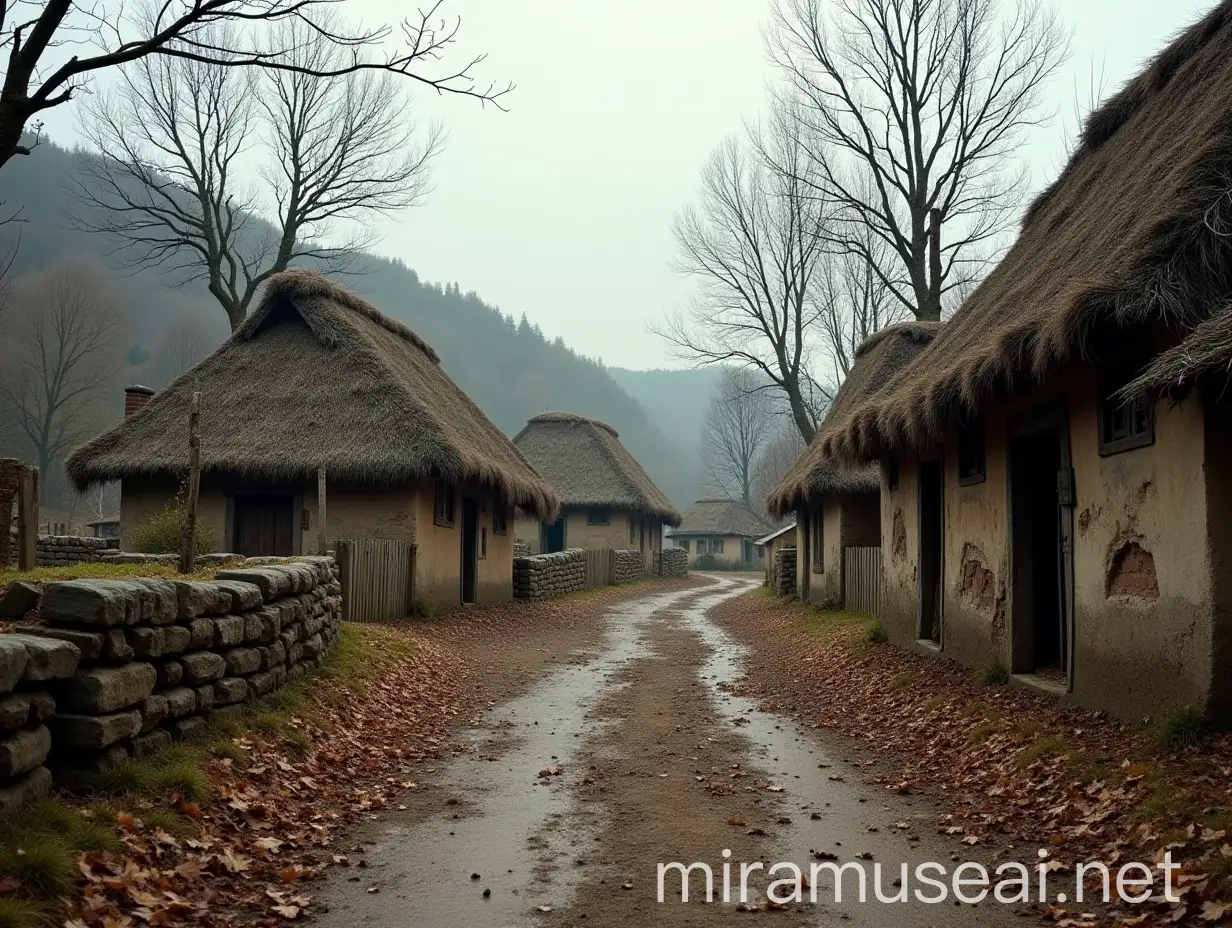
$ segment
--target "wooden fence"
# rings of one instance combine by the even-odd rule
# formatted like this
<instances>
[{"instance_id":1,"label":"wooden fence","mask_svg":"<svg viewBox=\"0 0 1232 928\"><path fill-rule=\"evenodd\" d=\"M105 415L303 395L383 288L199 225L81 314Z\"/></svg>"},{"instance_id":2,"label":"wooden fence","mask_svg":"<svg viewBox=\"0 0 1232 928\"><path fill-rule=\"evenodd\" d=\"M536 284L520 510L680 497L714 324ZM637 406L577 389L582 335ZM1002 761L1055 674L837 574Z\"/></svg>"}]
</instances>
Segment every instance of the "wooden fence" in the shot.
<instances>
[{"instance_id":1,"label":"wooden fence","mask_svg":"<svg viewBox=\"0 0 1232 928\"><path fill-rule=\"evenodd\" d=\"M586 570L585 588L591 588L610 585L615 582L615 550L608 548L588 549L584 551Z\"/></svg>"},{"instance_id":2,"label":"wooden fence","mask_svg":"<svg viewBox=\"0 0 1232 928\"><path fill-rule=\"evenodd\" d=\"M865 612L874 616L878 615L881 583L882 557L881 547L865 547L849 546L844 549L844 608L849 611Z\"/></svg>"},{"instance_id":3,"label":"wooden fence","mask_svg":"<svg viewBox=\"0 0 1232 928\"><path fill-rule=\"evenodd\" d=\"M356 539L338 542L336 551L339 565L343 602L343 618L349 621L377 621L404 618L410 614L415 595L414 582L416 559L416 546L409 542L384 539Z\"/></svg>"}]
</instances>

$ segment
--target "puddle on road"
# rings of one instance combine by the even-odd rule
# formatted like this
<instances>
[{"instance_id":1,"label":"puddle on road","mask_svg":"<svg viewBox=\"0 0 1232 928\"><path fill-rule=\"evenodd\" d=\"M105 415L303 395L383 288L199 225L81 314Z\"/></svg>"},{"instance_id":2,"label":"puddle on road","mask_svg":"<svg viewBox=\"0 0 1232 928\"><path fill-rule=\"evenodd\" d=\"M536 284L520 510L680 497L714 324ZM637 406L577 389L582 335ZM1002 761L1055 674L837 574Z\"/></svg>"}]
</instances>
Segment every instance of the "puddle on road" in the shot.
<instances>
[{"instance_id":1,"label":"puddle on road","mask_svg":"<svg viewBox=\"0 0 1232 928\"><path fill-rule=\"evenodd\" d=\"M844 878L845 901L835 904L833 879L820 879L813 914L815 924L833 924L836 916L848 924L905 928L1022 925L1012 908L992 901L976 906L955 904L952 898L941 904L877 902L873 891L874 863L881 864L883 893L893 898L900 890L892 884L905 862L909 867L910 887L914 889L914 867L921 862L933 860L951 870L959 865L952 858L953 853L995 869L991 854L947 842L936 834L936 810L926 799L888 794L882 785L865 783L872 768L847 763L826 749L815 735L787 717L759 709L753 700L730 691L743 677L747 648L710 619L706 612L724 598L702 596L679 613L682 626L694 630L712 651L698 674L709 687L717 710L753 745L751 761L783 789L785 812L793 821L776 834L776 861L793 862L808 874L813 850L837 855L837 866L854 861L866 871L868 903L852 902L857 880L849 870ZM1024 849L1021 862L1034 868L1034 848ZM714 848L709 861L718 873L721 848ZM908 842L907 835L917 835L921 840ZM871 860L858 859L860 854L871 854Z\"/></svg>"},{"instance_id":2,"label":"puddle on road","mask_svg":"<svg viewBox=\"0 0 1232 928\"><path fill-rule=\"evenodd\" d=\"M695 589L644 598L614 607L607 613L605 636L596 654L583 662L558 666L523 695L486 712L478 728L467 737L470 752L436 770L430 795L440 799L442 811L425 821L411 823L392 817L367 830L364 857L368 865L359 882L342 882L360 871L335 871L322 899L331 910L318 916L316 924L341 928L426 925L438 928L504 928L535 924L535 906L549 902L556 908L569 903L584 872L572 860L593 855L595 835L563 826L579 804L567 782L578 773L569 769L585 739L597 729L587 713L619 684L612 678L624 665L647 654L642 639L645 622L654 614L699 594ZM564 775L539 781L538 773L548 767L560 767ZM459 799L458 806L443 806L452 795Z\"/></svg>"}]
</instances>

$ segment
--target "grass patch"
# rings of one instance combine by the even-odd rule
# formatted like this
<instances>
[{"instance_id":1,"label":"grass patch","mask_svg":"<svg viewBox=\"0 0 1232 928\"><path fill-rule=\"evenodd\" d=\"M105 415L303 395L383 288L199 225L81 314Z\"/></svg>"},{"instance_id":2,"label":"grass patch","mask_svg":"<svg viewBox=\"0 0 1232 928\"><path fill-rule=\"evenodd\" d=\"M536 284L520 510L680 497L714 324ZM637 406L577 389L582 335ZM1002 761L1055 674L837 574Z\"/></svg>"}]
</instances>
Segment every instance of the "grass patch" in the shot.
<instances>
[{"instance_id":1,"label":"grass patch","mask_svg":"<svg viewBox=\"0 0 1232 928\"><path fill-rule=\"evenodd\" d=\"M57 921L50 907L29 899L7 896L0 896L0 928L51 928Z\"/></svg>"},{"instance_id":2,"label":"grass patch","mask_svg":"<svg viewBox=\"0 0 1232 928\"><path fill-rule=\"evenodd\" d=\"M1034 763L1043 759L1068 752L1068 746L1061 738L1049 737L1035 740L1020 752L1016 759L1017 766L1021 769L1025 769Z\"/></svg>"},{"instance_id":3,"label":"grass patch","mask_svg":"<svg viewBox=\"0 0 1232 928\"><path fill-rule=\"evenodd\" d=\"M1169 779L1157 770L1152 768L1146 773L1143 783L1146 789L1145 795L1137 810L1139 818L1145 822L1158 822L1171 820L1190 821L1197 815L1199 810L1190 792Z\"/></svg>"},{"instance_id":4,"label":"grass patch","mask_svg":"<svg viewBox=\"0 0 1232 928\"><path fill-rule=\"evenodd\" d=\"M136 577L164 577L180 579L213 579L220 567L205 568L187 575L180 575L174 565L142 564L111 564L100 562L62 567L40 567L25 571L10 567L0 567L0 587L5 587L15 581L35 583L75 579L126 579Z\"/></svg>"},{"instance_id":5,"label":"grass patch","mask_svg":"<svg viewBox=\"0 0 1232 928\"><path fill-rule=\"evenodd\" d=\"M978 684L987 687L995 687L1002 686L1009 682L1010 674L1007 667L997 658L992 658L980 666L975 672L975 679Z\"/></svg>"},{"instance_id":6,"label":"grass patch","mask_svg":"<svg viewBox=\"0 0 1232 928\"><path fill-rule=\"evenodd\" d=\"M63 838L37 834L28 834L17 843L0 851L0 876L11 877L17 880L27 892L39 897L52 898L65 894L74 886L77 876L76 853Z\"/></svg>"},{"instance_id":7,"label":"grass patch","mask_svg":"<svg viewBox=\"0 0 1232 928\"><path fill-rule=\"evenodd\" d=\"M950 704L952 698L950 694L943 692L936 692L930 696L924 701L923 706L925 709L934 710Z\"/></svg>"},{"instance_id":8,"label":"grass patch","mask_svg":"<svg viewBox=\"0 0 1232 928\"><path fill-rule=\"evenodd\" d=\"M1207 732L1202 716L1190 709L1183 709L1160 716L1151 726L1151 737L1159 751L1170 753L1176 753L1199 745L1205 740Z\"/></svg>"},{"instance_id":9,"label":"grass patch","mask_svg":"<svg viewBox=\"0 0 1232 928\"><path fill-rule=\"evenodd\" d=\"M810 607L800 610L800 618L790 626L790 630L810 635L825 637L854 629L867 632L877 621L865 613L838 611L825 611Z\"/></svg>"},{"instance_id":10,"label":"grass patch","mask_svg":"<svg viewBox=\"0 0 1232 928\"><path fill-rule=\"evenodd\" d=\"M872 645L880 645L888 642L888 633L883 625L878 621L874 621L866 635L866 642Z\"/></svg>"},{"instance_id":11,"label":"grass patch","mask_svg":"<svg viewBox=\"0 0 1232 928\"><path fill-rule=\"evenodd\" d=\"M896 675L890 682L891 688L895 690L904 690L909 688L918 682L920 678L918 673L911 671Z\"/></svg>"},{"instance_id":12,"label":"grass patch","mask_svg":"<svg viewBox=\"0 0 1232 928\"><path fill-rule=\"evenodd\" d=\"M1001 730L1001 724L999 720L990 719L986 719L977 725L969 734L967 740L971 744L982 744Z\"/></svg>"},{"instance_id":13,"label":"grass patch","mask_svg":"<svg viewBox=\"0 0 1232 928\"><path fill-rule=\"evenodd\" d=\"M161 800L171 793L178 793L192 801L201 801L208 797L211 791L209 777L205 769L207 754L216 744L204 746L173 745L141 758L128 758L115 765L104 777L103 790L111 794L132 794Z\"/></svg>"}]
</instances>

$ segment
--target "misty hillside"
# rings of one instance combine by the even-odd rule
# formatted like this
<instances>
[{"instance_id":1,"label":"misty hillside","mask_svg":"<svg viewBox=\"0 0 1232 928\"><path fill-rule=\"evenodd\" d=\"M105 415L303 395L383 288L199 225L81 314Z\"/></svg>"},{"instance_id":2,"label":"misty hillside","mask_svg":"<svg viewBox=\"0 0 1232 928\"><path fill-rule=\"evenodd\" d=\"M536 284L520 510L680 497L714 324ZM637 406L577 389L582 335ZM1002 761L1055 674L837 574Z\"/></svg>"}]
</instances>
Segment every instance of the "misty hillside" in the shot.
<instances>
[{"instance_id":1,"label":"misty hillside","mask_svg":"<svg viewBox=\"0 0 1232 928\"><path fill-rule=\"evenodd\" d=\"M440 353L445 369L501 429L512 436L530 416L548 410L567 410L596 417L611 423L666 495L682 508L697 496L696 460L685 448L670 442L639 401L628 394L600 364L575 354L559 339L551 341L523 318L520 322L453 284L443 286L427 283L400 261L367 255L341 282L417 332ZM156 272L126 269L105 236L77 231L68 223L73 201L70 181L90 154L60 148L43 141L31 156L12 159L0 174L0 198L6 216L21 208L21 246L13 270L15 276L37 272L55 261L82 255L96 255L116 272L116 287L126 304L131 322L127 377L156 385L160 346L177 325L190 318L203 329L210 350L229 334L224 312L199 283L171 290L168 279ZM642 391L643 403L672 400Z\"/></svg>"}]
</instances>

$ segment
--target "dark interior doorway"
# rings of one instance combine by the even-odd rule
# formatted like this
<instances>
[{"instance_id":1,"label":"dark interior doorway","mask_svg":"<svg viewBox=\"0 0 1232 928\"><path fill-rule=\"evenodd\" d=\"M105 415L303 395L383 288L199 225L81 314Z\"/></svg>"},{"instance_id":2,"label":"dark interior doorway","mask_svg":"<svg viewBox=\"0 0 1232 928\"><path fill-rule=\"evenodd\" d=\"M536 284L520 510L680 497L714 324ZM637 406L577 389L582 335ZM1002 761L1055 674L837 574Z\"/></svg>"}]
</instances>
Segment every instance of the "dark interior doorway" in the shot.
<instances>
[{"instance_id":1,"label":"dark interior doorway","mask_svg":"<svg viewBox=\"0 0 1232 928\"><path fill-rule=\"evenodd\" d=\"M295 496L280 494L239 494L234 497L233 519L234 533L234 552L249 557L262 556L292 556L294 552Z\"/></svg>"},{"instance_id":2,"label":"dark interior doorway","mask_svg":"<svg viewBox=\"0 0 1232 928\"><path fill-rule=\"evenodd\" d=\"M564 550L565 540L565 521L563 517L552 523L544 523L544 544L543 549L545 553L554 553Z\"/></svg>"},{"instance_id":3,"label":"dark interior doorway","mask_svg":"<svg viewBox=\"0 0 1232 928\"><path fill-rule=\"evenodd\" d=\"M1064 587L1063 504L1060 489L1069 467L1058 425L1054 424L1010 438L1013 642L1012 671L1019 673L1034 673L1056 683L1067 683L1068 640Z\"/></svg>"},{"instance_id":4,"label":"dark interior doorway","mask_svg":"<svg viewBox=\"0 0 1232 928\"><path fill-rule=\"evenodd\" d=\"M478 502L472 499L463 500L461 552L461 599L464 604L472 604L476 602L476 588L478 560L477 542L478 534Z\"/></svg>"},{"instance_id":5,"label":"dark interior doorway","mask_svg":"<svg viewBox=\"0 0 1232 928\"><path fill-rule=\"evenodd\" d=\"M940 644L942 640L943 548L944 544L944 467L941 457L919 463L920 562L920 609L919 638Z\"/></svg>"}]
</instances>

